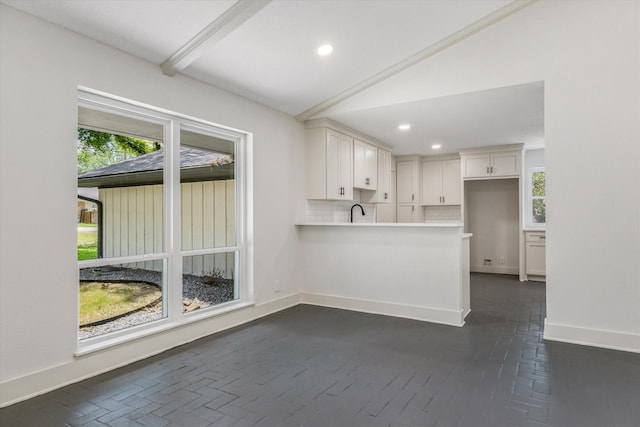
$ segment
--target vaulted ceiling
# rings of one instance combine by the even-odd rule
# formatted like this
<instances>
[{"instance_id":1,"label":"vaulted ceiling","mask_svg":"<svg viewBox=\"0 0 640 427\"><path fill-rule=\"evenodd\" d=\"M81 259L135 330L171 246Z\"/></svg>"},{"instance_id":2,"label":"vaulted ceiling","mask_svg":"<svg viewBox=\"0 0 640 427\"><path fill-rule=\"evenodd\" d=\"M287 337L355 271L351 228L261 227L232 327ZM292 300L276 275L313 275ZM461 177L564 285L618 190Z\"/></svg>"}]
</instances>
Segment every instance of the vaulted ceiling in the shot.
<instances>
[{"instance_id":1,"label":"vaulted ceiling","mask_svg":"<svg viewBox=\"0 0 640 427\"><path fill-rule=\"evenodd\" d=\"M520 142L540 146L543 140L543 88L541 82L452 97L400 104L391 104L373 109L326 115L326 109L473 34L528 5L531 0L321 0L215 0L122 0L0 0L0 2L157 64L166 74L182 73L295 116L300 120L327 116L391 145L396 154L428 154L428 146L435 141L448 142L447 151L473 146ZM429 124L413 127L410 135L397 133L399 119ZM332 54L324 57L316 54L316 48L326 42L336 47Z\"/></svg>"}]
</instances>

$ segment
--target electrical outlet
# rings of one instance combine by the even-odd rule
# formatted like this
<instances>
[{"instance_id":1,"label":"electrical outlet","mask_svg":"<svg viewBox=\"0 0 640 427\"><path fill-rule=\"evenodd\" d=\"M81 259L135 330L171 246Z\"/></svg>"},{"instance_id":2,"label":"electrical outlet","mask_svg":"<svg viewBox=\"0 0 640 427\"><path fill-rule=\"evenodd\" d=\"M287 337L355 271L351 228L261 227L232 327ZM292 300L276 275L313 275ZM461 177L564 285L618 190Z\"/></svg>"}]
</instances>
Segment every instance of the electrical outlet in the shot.
<instances>
[{"instance_id":1,"label":"electrical outlet","mask_svg":"<svg viewBox=\"0 0 640 427\"><path fill-rule=\"evenodd\" d=\"M484 265L487 266L491 265L491 259L484 259Z\"/></svg>"},{"instance_id":2,"label":"electrical outlet","mask_svg":"<svg viewBox=\"0 0 640 427\"><path fill-rule=\"evenodd\" d=\"M280 291L280 280L275 280L274 283L274 291L277 293L281 292Z\"/></svg>"},{"instance_id":3,"label":"electrical outlet","mask_svg":"<svg viewBox=\"0 0 640 427\"><path fill-rule=\"evenodd\" d=\"M505 264L505 259L504 257L500 257L499 259L499 263L501 264Z\"/></svg>"}]
</instances>

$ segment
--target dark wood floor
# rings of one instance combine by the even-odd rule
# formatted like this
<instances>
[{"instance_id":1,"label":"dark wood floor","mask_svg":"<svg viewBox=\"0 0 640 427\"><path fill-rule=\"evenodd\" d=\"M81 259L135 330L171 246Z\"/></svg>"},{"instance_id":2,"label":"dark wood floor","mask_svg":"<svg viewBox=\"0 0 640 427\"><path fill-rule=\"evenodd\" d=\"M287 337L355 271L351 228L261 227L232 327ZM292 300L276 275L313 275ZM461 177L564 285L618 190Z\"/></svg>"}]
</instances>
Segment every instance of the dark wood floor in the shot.
<instances>
[{"instance_id":1,"label":"dark wood floor","mask_svg":"<svg viewBox=\"0 0 640 427\"><path fill-rule=\"evenodd\" d=\"M640 355L543 341L542 330L545 313L545 284L518 282L514 276L472 275L472 311L463 329L403 319L301 305L219 335L212 336L132 365L0 410L1 426L208 426L335 426L339 425L386 426L640 426ZM389 292L394 292L394 283L389 283Z\"/></svg>"}]
</instances>

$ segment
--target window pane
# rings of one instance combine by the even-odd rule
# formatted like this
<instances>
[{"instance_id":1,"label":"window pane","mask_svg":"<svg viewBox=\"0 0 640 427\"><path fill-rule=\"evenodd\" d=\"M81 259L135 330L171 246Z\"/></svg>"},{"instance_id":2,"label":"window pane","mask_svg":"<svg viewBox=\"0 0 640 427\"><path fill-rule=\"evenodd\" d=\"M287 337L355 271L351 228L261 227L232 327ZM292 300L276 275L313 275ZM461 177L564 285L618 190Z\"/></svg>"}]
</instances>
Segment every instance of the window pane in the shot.
<instances>
[{"instance_id":1,"label":"window pane","mask_svg":"<svg viewBox=\"0 0 640 427\"><path fill-rule=\"evenodd\" d=\"M532 172L532 196L537 197L545 197L545 172Z\"/></svg>"},{"instance_id":2,"label":"window pane","mask_svg":"<svg viewBox=\"0 0 640 427\"><path fill-rule=\"evenodd\" d=\"M239 299L236 273L236 252L231 252L183 257L183 312L189 312L234 300Z\"/></svg>"},{"instance_id":3,"label":"window pane","mask_svg":"<svg viewBox=\"0 0 640 427\"><path fill-rule=\"evenodd\" d=\"M136 138L115 133L107 133L79 127L77 146L78 172L78 260L98 258L106 258L158 253L164 251L163 186L164 154L162 141ZM122 117L124 124L130 127L137 122L142 127L151 127L156 133L162 126ZM92 118L97 124L102 113L109 117L114 127L118 127L117 115L95 112ZM86 220L96 221L87 225ZM91 235L90 228L96 228Z\"/></svg>"},{"instance_id":4,"label":"window pane","mask_svg":"<svg viewBox=\"0 0 640 427\"><path fill-rule=\"evenodd\" d=\"M152 264L157 263L158 268L152 269L146 269L138 266L142 263L106 266L80 269L79 293L80 297L79 322L79 338L82 340L158 320L167 315L163 310L163 260L148 262Z\"/></svg>"},{"instance_id":5,"label":"window pane","mask_svg":"<svg viewBox=\"0 0 640 427\"><path fill-rule=\"evenodd\" d=\"M532 202L532 217L534 223L546 223L546 207L544 199L533 199Z\"/></svg>"},{"instance_id":6,"label":"window pane","mask_svg":"<svg viewBox=\"0 0 640 427\"><path fill-rule=\"evenodd\" d=\"M102 229L100 225L101 217L101 204L98 200L80 196L77 201L78 222L77 229L77 260L86 260L102 258L101 250L102 246L101 241L102 233Z\"/></svg>"},{"instance_id":7,"label":"window pane","mask_svg":"<svg viewBox=\"0 0 640 427\"><path fill-rule=\"evenodd\" d=\"M234 142L182 129L181 134L180 163L181 199L181 250L216 248L236 245L236 227Z\"/></svg>"}]
</instances>

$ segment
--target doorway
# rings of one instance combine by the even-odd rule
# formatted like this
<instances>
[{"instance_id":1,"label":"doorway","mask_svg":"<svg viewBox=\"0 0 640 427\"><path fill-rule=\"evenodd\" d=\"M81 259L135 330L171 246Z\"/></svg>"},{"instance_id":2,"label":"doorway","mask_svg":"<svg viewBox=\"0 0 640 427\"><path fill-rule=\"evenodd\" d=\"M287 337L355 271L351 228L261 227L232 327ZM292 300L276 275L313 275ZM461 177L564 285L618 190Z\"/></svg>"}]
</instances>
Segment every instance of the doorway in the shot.
<instances>
[{"instance_id":1,"label":"doorway","mask_svg":"<svg viewBox=\"0 0 640 427\"><path fill-rule=\"evenodd\" d=\"M470 242L470 272L519 275L520 251L520 225L519 221L520 187L519 179L512 179L474 180L464 182L465 206L465 232L474 234Z\"/></svg>"}]
</instances>

